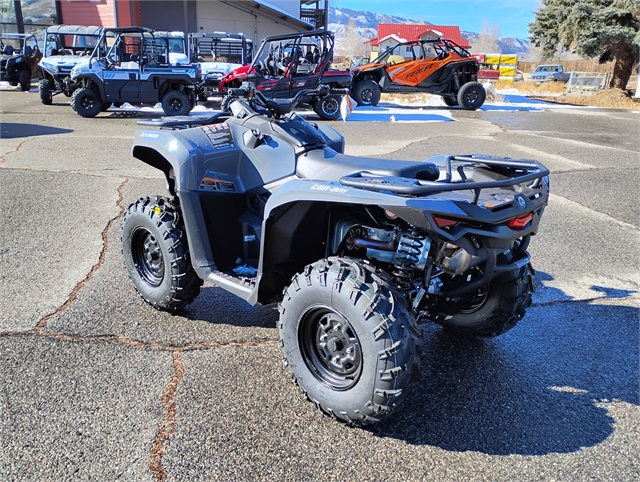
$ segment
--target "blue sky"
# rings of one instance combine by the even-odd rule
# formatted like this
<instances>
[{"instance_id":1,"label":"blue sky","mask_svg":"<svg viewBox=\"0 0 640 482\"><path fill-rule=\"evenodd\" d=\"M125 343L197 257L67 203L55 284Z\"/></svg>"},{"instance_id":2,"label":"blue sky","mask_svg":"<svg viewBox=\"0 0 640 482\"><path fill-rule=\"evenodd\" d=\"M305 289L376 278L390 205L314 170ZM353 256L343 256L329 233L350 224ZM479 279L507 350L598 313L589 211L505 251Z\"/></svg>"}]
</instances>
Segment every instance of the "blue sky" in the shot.
<instances>
[{"instance_id":1,"label":"blue sky","mask_svg":"<svg viewBox=\"0 0 640 482\"><path fill-rule=\"evenodd\" d=\"M539 0L394 0L332 0L331 4L337 8L346 8L388 14L410 19L425 21L437 25L457 25L464 31L471 31L481 33L484 22L488 22L491 26L498 25L501 37L512 37L524 39L528 39L528 24L534 21L534 13L539 5Z\"/></svg>"}]
</instances>

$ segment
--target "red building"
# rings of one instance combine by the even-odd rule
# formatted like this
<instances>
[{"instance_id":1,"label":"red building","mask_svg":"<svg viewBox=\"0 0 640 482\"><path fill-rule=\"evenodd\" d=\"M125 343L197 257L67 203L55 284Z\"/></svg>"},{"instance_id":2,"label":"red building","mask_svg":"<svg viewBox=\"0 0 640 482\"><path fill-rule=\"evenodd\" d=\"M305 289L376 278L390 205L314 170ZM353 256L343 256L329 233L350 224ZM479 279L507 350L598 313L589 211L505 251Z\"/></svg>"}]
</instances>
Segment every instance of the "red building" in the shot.
<instances>
[{"instance_id":1,"label":"red building","mask_svg":"<svg viewBox=\"0 0 640 482\"><path fill-rule=\"evenodd\" d=\"M462 37L459 26L442 26L426 24L378 24L378 36L370 41L372 46L378 46L382 40L394 36L405 41L415 41L423 38L427 34L433 33L433 35L442 37L446 39L451 40L462 47L468 49L471 47L468 41Z\"/></svg>"}]
</instances>

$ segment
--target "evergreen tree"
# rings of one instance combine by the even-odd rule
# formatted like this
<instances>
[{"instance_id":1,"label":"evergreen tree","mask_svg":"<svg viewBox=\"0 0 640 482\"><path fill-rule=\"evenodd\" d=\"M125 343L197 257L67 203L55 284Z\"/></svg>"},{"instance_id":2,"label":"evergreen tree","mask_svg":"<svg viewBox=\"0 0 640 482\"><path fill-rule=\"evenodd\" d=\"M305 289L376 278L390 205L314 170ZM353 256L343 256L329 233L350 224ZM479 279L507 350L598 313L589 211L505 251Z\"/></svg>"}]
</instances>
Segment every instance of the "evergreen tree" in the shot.
<instances>
[{"instance_id":1,"label":"evergreen tree","mask_svg":"<svg viewBox=\"0 0 640 482\"><path fill-rule=\"evenodd\" d=\"M536 13L534 22L529 25L530 41L543 49L543 56L552 57L559 45L573 51L586 58L598 58L599 62L615 61L613 75L609 86L625 89L634 67L640 59L640 0L541 0L542 5Z\"/></svg>"}]
</instances>

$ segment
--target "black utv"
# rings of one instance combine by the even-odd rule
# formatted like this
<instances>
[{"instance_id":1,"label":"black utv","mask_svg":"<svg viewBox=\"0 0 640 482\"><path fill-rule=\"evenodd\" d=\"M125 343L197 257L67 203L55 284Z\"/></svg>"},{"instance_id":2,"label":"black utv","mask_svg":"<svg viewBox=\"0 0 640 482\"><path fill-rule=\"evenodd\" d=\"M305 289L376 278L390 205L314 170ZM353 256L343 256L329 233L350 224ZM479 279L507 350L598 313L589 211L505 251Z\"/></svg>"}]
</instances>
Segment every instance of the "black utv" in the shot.
<instances>
[{"instance_id":1,"label":"black utv","mask_svg":"<svg viewBox=\"0 0 640 482\"><path fill-rule=\"evenodd\" d=\"M15 86L19 85L22 91L28 91L31 87L31 79L36 78L40 76L40 70L38 64L43 55L38 46L36 38L31 34L9 33L0 33L0 80L8 82L10 86Z\"/></svg>"}]
</instances>

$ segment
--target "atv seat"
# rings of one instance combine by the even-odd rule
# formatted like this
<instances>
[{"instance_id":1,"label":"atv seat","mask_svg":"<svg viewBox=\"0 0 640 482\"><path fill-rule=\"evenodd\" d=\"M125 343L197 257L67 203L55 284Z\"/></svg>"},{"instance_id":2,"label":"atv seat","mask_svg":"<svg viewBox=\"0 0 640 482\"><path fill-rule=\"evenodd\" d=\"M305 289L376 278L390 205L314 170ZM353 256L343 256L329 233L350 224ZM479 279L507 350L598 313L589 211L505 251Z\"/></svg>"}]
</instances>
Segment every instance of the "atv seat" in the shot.
<instances>
[{"instance_id":1,"label":"atv seat","mask_svg":"<svg viewBox=\"0 0 640 482\"><path fill-rule=\"evenodd\" d=\"M266 103L267 107L275 113L280 116L285 115L290 112L293 108L293 104L290 99L267 99Z\"/></svg>"},{"instance_id":2,"label":"atv seat","mask_svg":"<svg viewBox=\"0 0 640 482\"><path fill-rule=\"evenodd\" d=\"M383 176L391 176L433 181L439 179L439 169L435 164L425 161L408 161L358 157L338 153L328 149L311 151L299 157L296 170L300 178L336 181L345 176L359 172L368 172Z\"/></svg>"}]
</instances>

